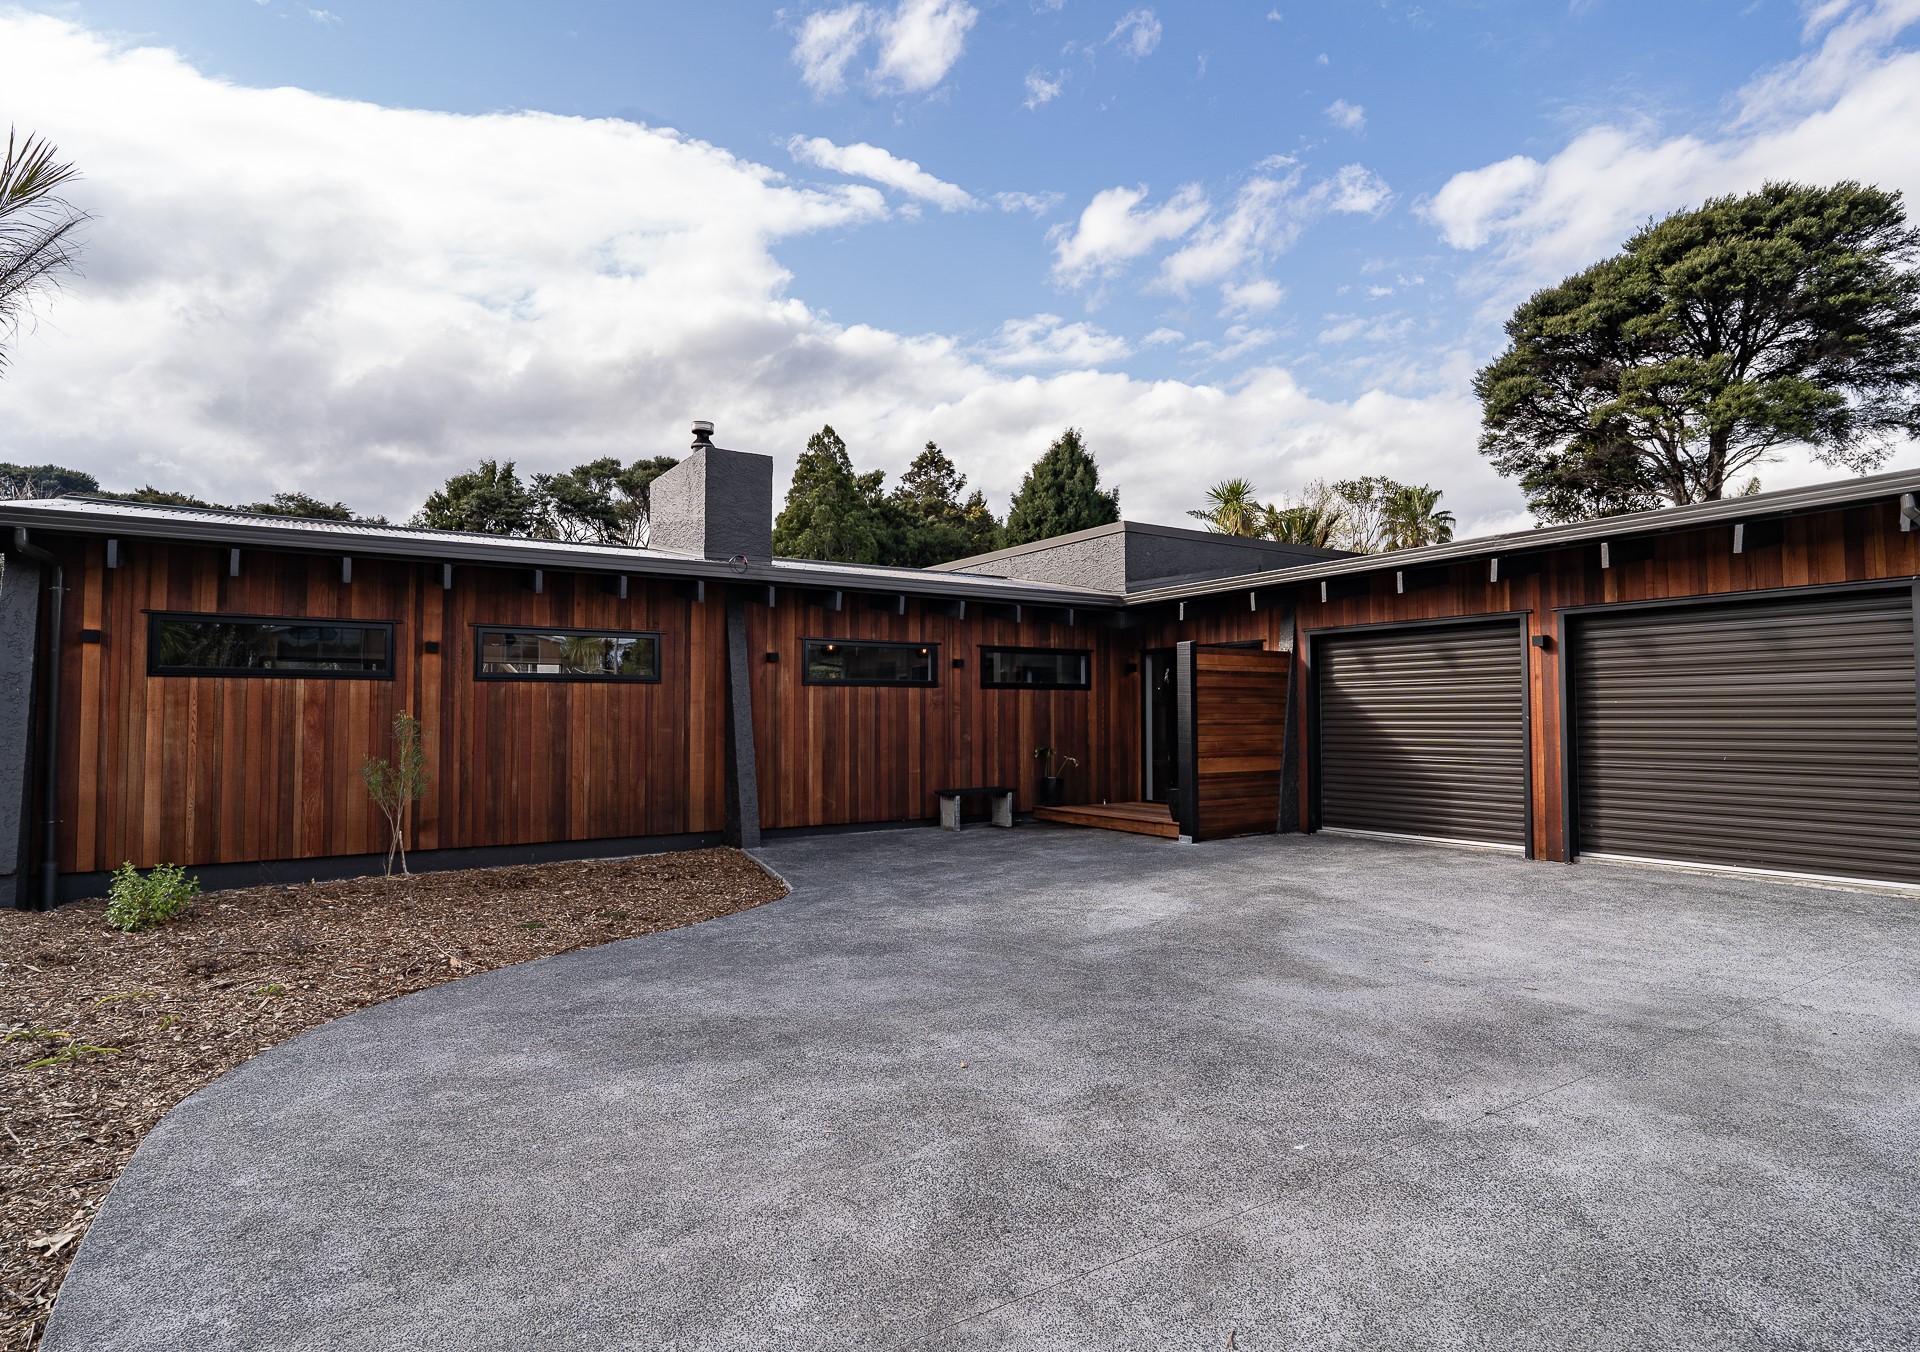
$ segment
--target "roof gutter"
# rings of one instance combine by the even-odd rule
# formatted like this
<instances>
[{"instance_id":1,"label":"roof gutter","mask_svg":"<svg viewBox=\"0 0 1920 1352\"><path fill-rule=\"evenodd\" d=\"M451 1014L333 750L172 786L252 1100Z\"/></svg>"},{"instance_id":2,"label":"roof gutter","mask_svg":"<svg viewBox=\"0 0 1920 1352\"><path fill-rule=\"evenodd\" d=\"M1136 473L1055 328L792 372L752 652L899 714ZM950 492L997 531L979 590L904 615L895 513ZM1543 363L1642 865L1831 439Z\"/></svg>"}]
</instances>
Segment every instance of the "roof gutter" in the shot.
<instances>
[{"instance_id":1,"label":"roof gutter","mask_svg":"<svg viewBox=\"0 0 1920 1352\"><path fill-rule=\"evenodd\" d=\"M27 528L16 526L13 532L13 552L50 566L49 589L50 602L46 624L48 664L42 726L45 743L45 762L42 787L43 848L40 910L54 910L58 899L57 817L59 757L59 732L64 582L64 567L56 555L29 542Z\"/></svg>"}]
</instances>

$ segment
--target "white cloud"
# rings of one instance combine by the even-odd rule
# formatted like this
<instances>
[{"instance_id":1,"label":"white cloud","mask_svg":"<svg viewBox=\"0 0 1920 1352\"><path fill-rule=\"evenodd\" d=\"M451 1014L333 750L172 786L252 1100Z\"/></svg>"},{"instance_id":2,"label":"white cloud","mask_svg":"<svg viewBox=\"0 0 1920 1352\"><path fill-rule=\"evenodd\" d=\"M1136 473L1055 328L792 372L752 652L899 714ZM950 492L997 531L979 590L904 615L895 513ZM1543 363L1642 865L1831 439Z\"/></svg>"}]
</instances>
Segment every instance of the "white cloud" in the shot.
<instances>
[{"instance_id":1,"label":"white cloud","mask_svg":"<svg viewBox=\"0 0 1920 1352\"><path fill-rule=\"evenodd\" d=\"M1223 285L1221 292L1224 305L1221 315L1250 314L1273 309L1283 301L1286 295L1284 288L1264 277L1255 277L1242 282Z\"/></svg>"},{"instance_id":2,"label":"white cloud","mask_svg":"<svg viewBox=\"0 0 1920 1352\"><path fill-rule=\"evenodd\" d=\"M1026 75L1025 86L1028 96L1023 104L1030 110L1034 110L1058 97L1064 90L1064 74L1051 78L1038 69Z\"/></svg>"},{"instance_id":3,"label":"white cloud","mask_svg":"<svg viewBox=\"0 0 1920 1352\"><path fill-rule=\"evenodd\" d=\"M787 148L796 160L852 176L864 178L933 204L945 211L981 208L982 204L963 189L928 173L916 162L899 158L881 148L864 143L839 146L823 137L806 138L796 135L787 141Z\"/></svg>"},{"instance_id":4,"label":"white cloud","mask_svg":"<svg viewBox=\"0 0 1920 1352\"><path fill-rule=\"evenodd\" d=\"M1883 0L1879 3L1826 3L1810 7L1806 34L1817 43L1795 60L1757 76L1742 92L1732 117L1720 128L1668 135L1649 121L1591 126L1543 161L1518 155L1454 175L1421 209L1449 246L1478 254L1462 285L1483 300L1482 321L1490 325L1503 318L1520 298L1616 252L1630 234L1649 219L1698 205L1708 197L1754 191L1771 179L1826 183L1851 178L1902 191L1909 202L1920 199L1920 100L1920 54L1894 40L1920 19L1920 0ZM1764 473L1769 487L1833 477L1834 472L1793 454L1786 467ZM1911 443L1896 464L1920 461Z\"/></svg>"},{"instance_id":5,"label":"white cloud","mask_svg":"<svg viewBox=\"0 0 1920 1352\"><path fill-rule=\"evenodd\" d=\"M1221 280L1236 270L1290 246L1303 224L1299 213L1289 210L1291 195L1301 176L1297 169L1286 178L1255 177L1241 187L1229 212L1222 216L1210 216L1183 247L1163 261L1156 284L1182 295L1195 285Z\"/></svg>"},{"instance_id":6,"label":"white cloud","mask_svg":"<svg viewBox=\"0 0 1920 1352\"><path fill-rule=\"evenodd\" d=\"M981 357L994 366L1025 368L1048 366L1090 368L1123 360L1133 353L1125 339L1083 322L1068 323L1053 314L1038 314L1027 319L1005 321L993 341L980 348Z\"/></svg>"},{"instance_id":7,"label":"white cloud","mask_svg":"<svg viewBox=\"0 0 1920 1352\"><path fill-rule=\"evenodd\" d=\"M1383 179L1359 164L1350 164L1341 168L1327 185L1326 206L1331 211L1348 214L1377 215L1391 203L1393 193Z\"/></svg>"},{"instance_id":8,"label":"white cloud","mask_svg":"<svg viewBox=\"0 0 1920 1352\"><path fill-rule=\"evenodd\" d=\"M1184 295L1194 286L1224 281L1289 249L1308 225L1328 212L1375 214L1392 199L1386 183L1361 165L1347 165L1330 177L1305 186L1305 169L1294 162L1281 162L1288 171L1283 176L1256 176L1241 186L1229 212L1209 215L1191 234L1186 243L1162 262L1154 287ZM1257 302L1265 293L1257 282L1243 278L1238 285L1222 289L1228 310L1262 308Z\"/></svg>"},{"instance_id":9,"label":"white cloud","mask_svg":"<svg viewBox=\"0 0 1920 1352\"><path fill-rule=\"evenodd\" d=\"M1494 266L1538 286L1613 253L1638 224L1719 194L1752 191L1771 178L1824 183L1850 177L1905 191L1911 201L1920 190L1920 142L1911 133L1920 123L1920 52L1893 47L1890 40L1920 18L1920 0L1891 0L1881 4L1851 5L1841 18L1831 5L1816 10L1814 29L1831 24L1817 48L1750 83L1725 133L1664 135L1651 123L1589 127L1544 163L1521 155L1454 175L1422 209L1448 244L1463 250L1492 249Z\"/></svg>"},{"instance_id":10,"label":"white cloud","mask_svg":"<svg viewBox=\"0 0 1920 1352\"><path fill-rule=\"evenodd\" d=\"M1201 341L1190 344L1183 350L1193 355L1205 365L1216 365L1234 360L1271 343L1278 334L1271 328L1231 325L1225 332L1222 342Z\"/></svg>"},{"instance_id":11,"label":"white cloud","mask_svg":"<svg viewBox=\"0 0 1920 1352\"><path fill-rule=\"evenodd\" d=\"M877 46L874 63L865 73L867 88L878 94L924 93L938 86L963 54L966 36L978 19L978 11L963 0L901 0L891 14L861 2L812 13L800 25L791 59L801 67L803 81L820 98L844 91L848 70L871 43Z\"/></svg>"},{"instance_id":12,"label":"white cloud","mask_svg":"<svg viewBox=\"0 0 1920 1352\"><path fill-rule=\"evenodd\" d=\"M1181 331L1168 327L1159 327L1148 333L1141 341L1141 346L1148 348L1183 342L1186 336Z\"/></svg>"},{"instance_id":13,"label":"white cloud","mask_svg":"<svg viewBox=\"0 0 1920 1352\"><path fill-rule=\"evenodd\" d=\"M1337 99L1323 111L1330 123L1340 129L1356 133L1364 130L1366 123L1366 115L1364 106L1351 103L1343 99Z\"/></svg>"},{"instance_id":14,"label":"white cloud","mask_svg":"<svg viewBox=\"0 0 1920 1352\"><path fill-rule=\"evenodd\" d=\"M1147 188L1114 187L1096 194L1073 227L1056 228L1054 277L1073 286L1108 272L1195 228L1208 214L1208 201L1197 185L1185 185L1165 202L1142 211L1136 210L1147 197Z\"/></svg>"},{"instance_id":15,"label":"white cloud","mask_svg":"<svg viewBox=\"0 0 1920 1352\"><path fill-rule=\"evenodd\" d=\"M882 192L863 184L810 189L707 143L629 123L526 112L480 116L391 109L289 89L252 89L202 75L168 50L124 47L47 16L0 16L0 85L87 174L72 195L96 215L85 274L17 350L4 386L7 459L69 463L119 487L151 482L231 502L296 488L401 517L450 474L487 457L516 459L523 473L559 470L597 456L680 452L689 417L716 419L723 444L772 453L784 473L808 436L828 420L847 437L860 466L898 472L928 438L948 447L1001 508L1034 458L1067 424L1082 426L1132 518L1178 522L1204 483L1251 469L1268 492L1359 469L1443 484L1465 527L1517 502L1473 449L1478 410L1462 381L1422 399L1378 389L1347 402L1313 397L1285 370L1257 362L1261 329L1231 329L1208 352L1221 381L1142 380L1115 369L1002 370L947 335L910 336L826 318L774 256L782 239L887 220ZM1041 351L1098 353L1121 341L1090 327L1035 330ZM1122 215L1161 217L1146 233L1192 229L1197 189L1177 205L1134 198ZM1082 242L1081 263L1098 261L1097 228ZM1141 341L1159 351L1184 338L1164 331Z\"/></svg>"},{"instance_id":16,"label":"white cloud","mask_svg":"<svg viewBox=\"0 0 1920 1352\"><path fill-rule=\"evenodd\" d=\"M962 0L902 0L893 16L881 22L879 59L872 76L876 88L884 92L920 93L938 86L963 53L966 36L978 19L978 11Z\"/></svg>"},{"instance_id":17,"label":"white cloud","mask_svg":"<svg viewBox=\"0 0 1920 1352\"><path fill-rule=\"evenodd\" d=\"M1004 212L1026 212L1035 216L1044 216L1054 210L1064 199L1064 194L1052 191L1039 193L1031 193L1014 191L995 193L992 201Z\"/></svg>"},{"instance_id":18,"label":"white cloud","mask_svg":"<svg viewBox=\"0 0 1920 1352\"><path fill-rule=\"evenodd\" d=\"M1317 55L1315 59L1315 64L1322 67L1327 67L1331 64L1329 55L1323 52Z\"/></svg>"},{"instance_id":19,"label":"white cloud","mask_svg":"<svg viewBox=\"0 0 1920 1352\"><path fill-rule=\"evenodd\" d=\"M840 92L845 88L847 68L859 54L871 31L873 14L866 5L857 3L811 14L804 20L797 35L792 60L801 67L803 80L816 95L822 97Z\"/></svg>"},{"instance_id":20,"label":"white cloud","mask_svg":"<svg viewBox=\"0 0 1920 1352\"><path fill-rule=\"evenodd\" d=\"M1118 21L1107 39L1108 43L1118 43L1124 51L1136 59L1143 59L1155 50L1163 36L1163 26L1151 8L1140 8L1129 11Z\"/></svg>"}]
</instances>

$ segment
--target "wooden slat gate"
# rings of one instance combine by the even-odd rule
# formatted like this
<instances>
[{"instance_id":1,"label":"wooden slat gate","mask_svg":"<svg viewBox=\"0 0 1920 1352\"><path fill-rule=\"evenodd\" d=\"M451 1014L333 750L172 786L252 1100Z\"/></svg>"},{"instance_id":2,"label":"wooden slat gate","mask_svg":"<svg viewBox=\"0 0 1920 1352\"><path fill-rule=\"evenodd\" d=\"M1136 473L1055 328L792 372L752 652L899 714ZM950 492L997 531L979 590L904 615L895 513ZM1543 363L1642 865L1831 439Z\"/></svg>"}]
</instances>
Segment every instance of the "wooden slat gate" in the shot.
<instances>
[{"instance_id":1,"label":"wooden slat gate","mask_svg":"<svg viewBox=\"0 0 1920 1352\"><path fill-rule=\"evenodd\" d=\"M1196 841L1279 830L1291 653L1183 642L1178 645L1176 659L1178 755L1181 768L1177 810L1182 835Z\"/></svg>"}]
</instances>

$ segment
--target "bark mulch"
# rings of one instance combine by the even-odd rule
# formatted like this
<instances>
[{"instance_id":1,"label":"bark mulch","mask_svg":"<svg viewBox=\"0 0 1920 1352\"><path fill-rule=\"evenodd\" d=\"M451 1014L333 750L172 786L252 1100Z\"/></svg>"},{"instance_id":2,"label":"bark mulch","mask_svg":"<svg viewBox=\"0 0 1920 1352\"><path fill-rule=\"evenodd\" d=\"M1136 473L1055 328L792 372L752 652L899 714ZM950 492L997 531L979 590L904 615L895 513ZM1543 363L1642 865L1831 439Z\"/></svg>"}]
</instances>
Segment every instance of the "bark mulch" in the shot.
<instances>
[{"instance_id":1,"label":"bark mulch","mask_svg":"<svg viewBox=\"0 0 1920 1352\"><path fill-rule=\"evenodd\" d=\"M123 935L106 927L104 899L73 903L50 913L0 911L0 1286L0 1350L33 1349L79 1239L140 1140L171 1107L251 1056L342 1014L479 971L715 918L778 899L786 887L737 850L710 849L621 860L576 862L226 891L203 895L184 916L153 930Z\"/></svg>"}]
</instances>

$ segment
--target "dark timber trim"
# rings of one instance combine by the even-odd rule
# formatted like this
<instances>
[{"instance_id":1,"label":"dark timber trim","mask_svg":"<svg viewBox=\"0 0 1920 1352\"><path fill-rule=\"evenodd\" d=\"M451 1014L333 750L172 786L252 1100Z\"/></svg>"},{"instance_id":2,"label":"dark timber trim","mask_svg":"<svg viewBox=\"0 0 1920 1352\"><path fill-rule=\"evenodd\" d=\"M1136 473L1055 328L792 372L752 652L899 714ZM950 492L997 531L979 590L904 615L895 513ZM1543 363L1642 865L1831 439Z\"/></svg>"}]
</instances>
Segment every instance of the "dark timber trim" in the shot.
<instances>
[{"instance_id":1,"label":"dark timber trim","mask_svg":"<svg viewBox=\"0 0 1920 1352\"><path fill-rule=\"evenodd\" d=\"M408 863L413 872L422 873L594 859L614 859L715 847L727 843L718 832L702 832L652 836L619 837L408 851ZM196 865L189 869L206 891L382 876L385 866L384 853ZM57 899L62 903L105 895L113 876L111 872L61 874Z\"/></svg>"},{"instance_id":2,"label":"dark timber trim","mask_svg":"<svg viewBox=\"0 0 1920 1352\"><path fill-rule=\"evenodd\" d=\"M1178 781L1176 813L1181 836L1190 841L1198 840L1198 727L1196 653L1200 645L1189 640L1178 642L1175 648L1176 705L1175 709L1177 777Z\"/></svg>"},{"instance_id":3,"label":"dark timber trim","mask_svg":"<svg viewBox=\"0 0 1920 1352\"><path fill-rule=\"evenodd\" d=\"M729 589L726 605L728 699L725 721L726 758L724 782L724 838L726 843L744 849L757 848L761 842L758 786L751 685L752 662L746 620L746 600L737 589Z\"/></svg>"},{"instance_id":4,"label":"dark timber trim","mask_svg":"<svg viewBox=\"0 0 1920 1352\"><path fill-rule=\"evenodd\" d=\"M1633 610L1735 604L1750 601L1782 600L1806 596L1834 595L1872 591L1891 591L1919 581L1920 577L1896 577L1839 583L1764 588L1629 601L1588 603L1553 607L1556 613L1570 615Z\"/></svg>"}]
</instances>

